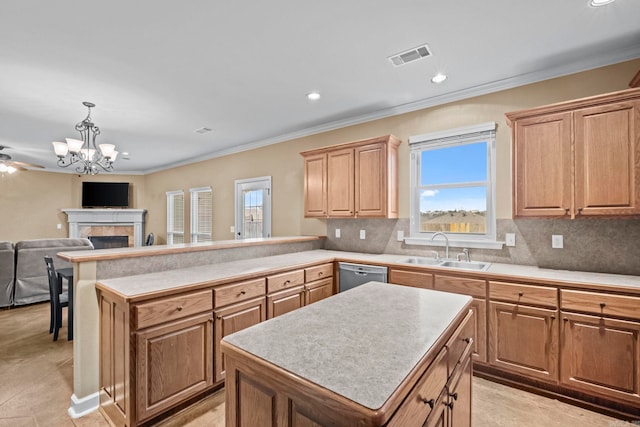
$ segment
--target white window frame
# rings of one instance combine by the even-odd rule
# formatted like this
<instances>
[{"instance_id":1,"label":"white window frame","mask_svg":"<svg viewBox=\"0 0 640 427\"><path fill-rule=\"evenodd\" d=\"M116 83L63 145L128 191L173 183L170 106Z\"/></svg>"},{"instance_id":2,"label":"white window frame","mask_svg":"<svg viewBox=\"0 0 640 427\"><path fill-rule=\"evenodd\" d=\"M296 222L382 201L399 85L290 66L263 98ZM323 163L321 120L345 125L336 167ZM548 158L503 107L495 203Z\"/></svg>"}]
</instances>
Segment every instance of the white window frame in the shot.
<instances>
[{"instance_id":1,"label":"white window frame","mask_svg":"<svg viewBox=\"0 0 640 427\"><path fill-rule=\"evenodd\" d=\"M182 196L183 200L183 211L182 216L183 220L182 229L184 230L184 190L178 190L176 191L170 191L166 192L167 198L167 244L174 244L174 236L178 235L183 236L183 242L184 240L184 231L180 232L175 230L174 218L175 202L175 198L178 196Z\"/></svg>"},{"instance_id":2,"label":"white window frame","mask_svg":"<svg viewBox=\"0 0 640 427\"><path fill-rule=\"evenodd\" d=\"M470 144L476 142L487 141L487 180L475 183L462 183L460 187L480 184L486 186L486 198L487 202L486 221L486 234L445 233L448 238L449 246L456 247L502 249L503 242L496 241L496 205L495 201L496 187L496 144L495 139L496 125L495 121L485 123L409 137L410 151L410 229L409 238L405 238L405 243L417 245L442 246L446 244L444 239L431 240L435 232L420 232L420 184L421 152L428 149L442 148Z\"/></svg>"},{"instance_id":3,"label":"white window frame","mask_svg":"<svg viewBox=\"0 0 640 427\"><path fill-rule=\"evenodd\" d=\"M243 207L242 190L256 190L260 189L265 190L267 194L263 201L263 237L271 237L271 229L272 181L271 176L263 176L263 177L235 180L235 239L245 239L243 227L244 222Z\"/></svg>"},{"instance_id":4,"label":"white window frame","mask_svg":"<svg viewBox=\"0 0 640 427\"><path fill-rule=\"evenodd\" d=\"M201 229L199 219L199 208L200 208L198 196L199 193L210 193L210 199L212 205L212 189L211 187L199 187L189 189L190 195L190 237L192 243L203 242L208 242L212 241L212 210L213 206L208 207L211 215L208 219L211 231L207 232L203 232Z\"/></svg>"}]
</instances>

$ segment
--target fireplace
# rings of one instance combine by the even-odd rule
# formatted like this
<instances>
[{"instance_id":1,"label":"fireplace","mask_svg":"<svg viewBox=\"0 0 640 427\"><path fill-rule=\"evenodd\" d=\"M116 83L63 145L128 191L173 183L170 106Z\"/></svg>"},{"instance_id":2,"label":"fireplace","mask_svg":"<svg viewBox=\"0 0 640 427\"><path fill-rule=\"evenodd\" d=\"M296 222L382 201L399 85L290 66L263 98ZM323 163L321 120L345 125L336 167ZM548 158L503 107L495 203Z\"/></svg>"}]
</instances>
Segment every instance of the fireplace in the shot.
<instances>
[{"instance_id":1,"label":"fireplace","mask_svg":"<svg viewBox=\"0 0 640 427\"><path fill-rule=\"evenodd\" d=\"M144 223L146 210L142 209L62 209L68 216L70 238L91 237L102 237L113 236L120 237L125 235L129 236L129 241L125 246L143 246L144 242Z\"/></svg>"},{"instance_id":2,"label":"fireplace","mask_svg":"<svg viewBox=\"0 0 640 427\"><path fill-rule=\"evenodd\" d=\"M92 243L95 249L106 249L124 247L129 247L129 236L125 235L123 236L89 236L88 238Z\"/></svg>"}]
</instances>

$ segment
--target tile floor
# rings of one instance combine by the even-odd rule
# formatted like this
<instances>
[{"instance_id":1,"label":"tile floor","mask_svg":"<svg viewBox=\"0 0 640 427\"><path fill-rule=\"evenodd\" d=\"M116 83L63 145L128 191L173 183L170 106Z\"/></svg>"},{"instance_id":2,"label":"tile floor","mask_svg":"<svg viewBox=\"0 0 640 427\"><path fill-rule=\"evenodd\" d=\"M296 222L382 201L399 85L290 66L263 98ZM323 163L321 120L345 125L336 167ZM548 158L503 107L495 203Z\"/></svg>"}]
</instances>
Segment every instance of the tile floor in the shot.
<instances>
[{"instance_id":1,"label":"tile floor","mask_svg":"<svg viewBox=\"0 0 640 427\"><path fill-rule=\"evenodd\" d=\"M109 425L98 411L78 419L71 419L67 413L73 388L73 372L72 343L66 341L66 327L60 331L60 338L56 343L48 333L49 313L48 302L34 305L8 309L0 309L0 404L0 427L41 427L45 426L66 427L105 427ZM635 425L546 398L474 377L473 388L473 427L622 427ZM224 426L224 392L218 392L157 425L164 427L191 426Z\"/></svg>"}]
</instances>

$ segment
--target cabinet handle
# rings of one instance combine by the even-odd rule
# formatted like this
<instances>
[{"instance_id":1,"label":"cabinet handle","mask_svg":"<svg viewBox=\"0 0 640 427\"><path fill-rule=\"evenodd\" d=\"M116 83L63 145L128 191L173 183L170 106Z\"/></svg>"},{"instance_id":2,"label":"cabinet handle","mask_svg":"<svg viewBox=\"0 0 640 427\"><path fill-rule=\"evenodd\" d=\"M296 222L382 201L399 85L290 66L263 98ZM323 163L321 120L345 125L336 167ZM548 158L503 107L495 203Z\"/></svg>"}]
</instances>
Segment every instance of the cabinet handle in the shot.
<instances>
[{"instance_id":1,"label":"cabinet handle","mask_svg":"<svg viewBox=\"0 0 640 427\"><path fill-rule=\"evenodd\" d=\"M563 321L568 322L569 319L566 317L565 318L564 316Z\"/></svg>"},{"instance_id":2,"label":"cabinet handle","mask_svg":"<svg viewBox=\"0 0 640 427\"><path fill-rule=\"evenodd\" d=\"M444 403L444 405L448 407L452 410L454 406L454 402L447 402L449 403Z\"/></svg>"},{"instance_id":3,"label":"cabinet handle","mask_svg":"<svg viewBox=\"0 0 640 427\"><path fill-rule=\"evenodd\" d=\"M565 208L565 215L569 215L570 211L570 208Z\"/></svg>"},{"instance_id":4,"label":"cabinet handle","mask_svg":"<svg viewBox=\"0 0 640 427\"><path fill-rule=\"evenodd\" d=\"M423 403L428 404L431 409L433 409L435 402L435 400L433 399L428 400L425 398L423 398L421 399Z\"/></svg>"},{"instance_id":5,"label":"cabinet handle","mask_svg":"<svg viewBox=\"0 0 640 427\"><path fill-rule=\"evenodd\" d=\"M601 302L599 305L600 305L601 310L605 308L606 306L606 304Z\"/></svg>"},{"instance_id":6,"label":"cabinet handle","mask_svg":"<svg viewBox=\"0 0 640 427\"><path fill-rule=\"evenodd\" d=\"M177 311L181 311L183 310L183 306L177 306L176 309Z\"/></svg>"},{"instance_id":7,"label":"cabinet handle","mask_svg":"<svg viewBox=\"0 0 640 427\"><path fill-rule=\"evenodd\" d=\"M556 316L555 315L551 315L550 318L553 320L555 320Z\"/></svg>"},{"instance_id":8,"label":"cabinet handle","mask_svg":"<svg viewBox=\"0 0 640 427\"><path fill-rule=\"evenodd\" d=\"M582 213L583 208L578 208L577 210L577 214L579 215L583 214Z\"/></svg>"},{"instance_id":9,"label":"cabinet handle","mask_svg":"<svg viewBox=\"0 0 640 427\"><path fill-rule=\"evenodd\" d=\"M471 337L467 337L462 340L467 343L467 344L471 342Z\"/></svg>"},{"instance_id":10,"label":"cabinet handle","mask_svg":"<svg viewBox=\"0 0 640 427\"><path fill-rule=\"evenodd\" d=\"M218 320L222 320L222 315L217 315L216 318Z\"/></svg>"},{"instance_id":11,"label":"cabinet handle","mask_svg":"<svg viewBox=\"0 0 640 427\"><path fill-rule=\"evenodd\" d=\"M452 397L454 401L457 401L458 395L458 393L456 392L453 393L452 394L451 392L450 397Z\"/></svg>"},{"instance_id":12,"label":"cabinet handle","mask_svg":"<svg viewBox=\"0 0 640 427\"><path fill-rule=\"evenodd\" d=\"M245 295L246 293L245 289L244 291L243 289L240 293L240 295Z\"/></svg>"},{"instance_id":13,"label":"cabinet handle","mask_svg":"<svg viewBox=\"0 0 640 427\"><path fill-rule=\"evenodd\" d=\"M521 297L525 294L523 292L518 292L518 297Z\"/></svg>"},{"instance_id":14,"label":"cabinet handle","mask_svg":"<svg viewBox=\"0 0 640 427\"><path fill-rule=\"evenodd\" d=\"M323 276L324 273L323 272L319 272L318 275L319 276Z\"/></svg>"}]
</instances>

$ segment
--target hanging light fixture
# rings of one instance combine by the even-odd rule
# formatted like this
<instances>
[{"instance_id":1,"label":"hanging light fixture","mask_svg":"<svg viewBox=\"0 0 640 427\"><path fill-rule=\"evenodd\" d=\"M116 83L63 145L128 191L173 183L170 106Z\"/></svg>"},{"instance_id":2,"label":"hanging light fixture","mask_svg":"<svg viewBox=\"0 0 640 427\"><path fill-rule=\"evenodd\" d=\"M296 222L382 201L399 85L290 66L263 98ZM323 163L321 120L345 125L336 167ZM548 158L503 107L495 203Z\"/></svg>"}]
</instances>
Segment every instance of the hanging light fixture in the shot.
<instances>
[{"instance_id":1,"label":"hanging light fixture","mask_svg":"<svg viewBox=\"0 0 640 427\"><path fill-rule=\"evenodd\" d=\"M88 108L88 113L85 119L75 125L75 129L80 133L82 140L66 138L66 142L60 142L56 141L52 142L55 153L58 157L58 166L63 167L67 167L71 165L77 165L76 170L79 173L95 175L101 170L108 172L113 171L113 163L116 159L118 154L113 144L100 144L96 146L96 137L100 134L100 130L91 120L91 108L95 107L95 104L86 101L82 104Z\"/></svg>"}]
</instances>

